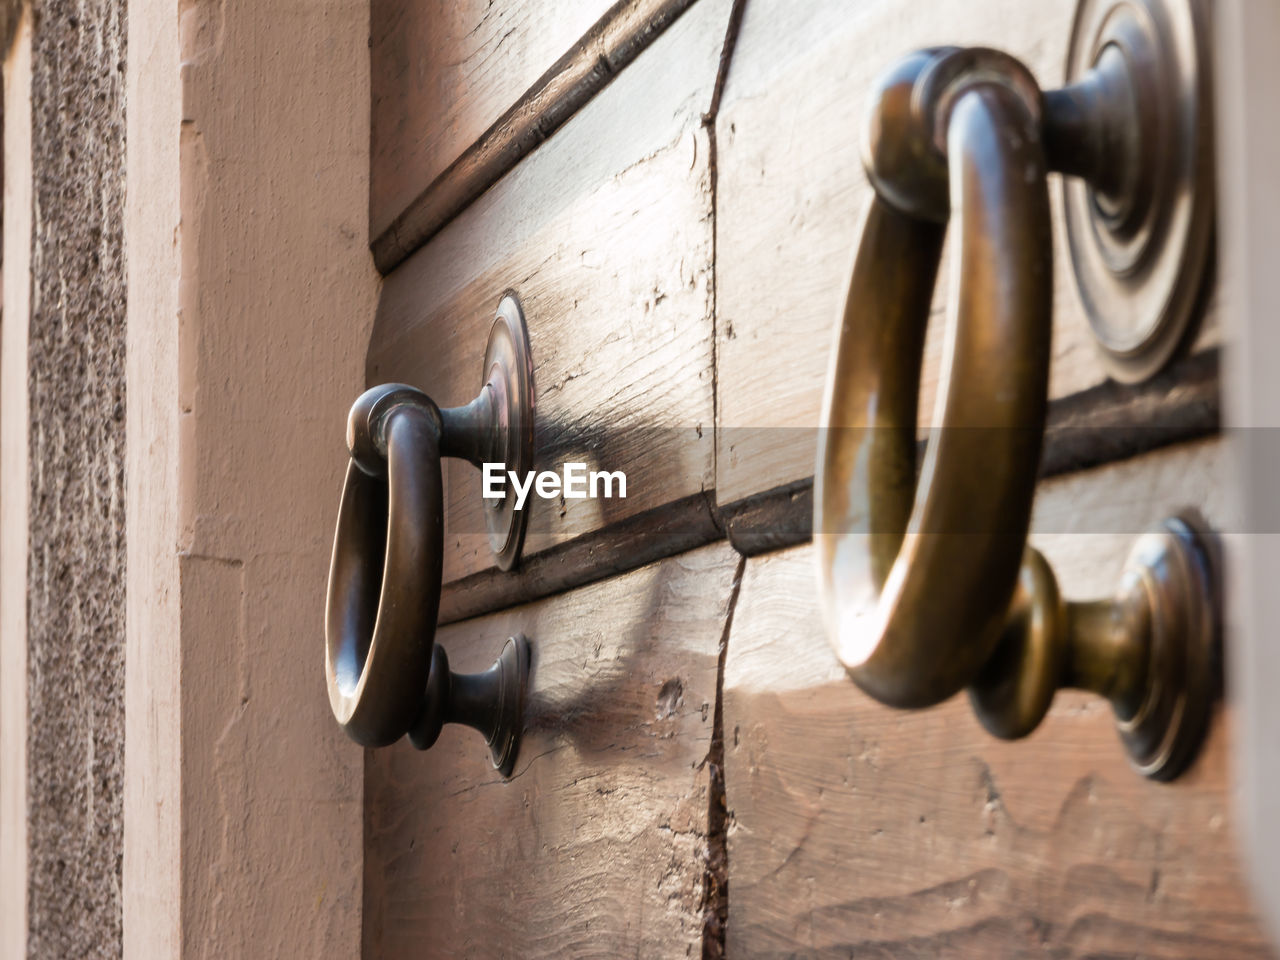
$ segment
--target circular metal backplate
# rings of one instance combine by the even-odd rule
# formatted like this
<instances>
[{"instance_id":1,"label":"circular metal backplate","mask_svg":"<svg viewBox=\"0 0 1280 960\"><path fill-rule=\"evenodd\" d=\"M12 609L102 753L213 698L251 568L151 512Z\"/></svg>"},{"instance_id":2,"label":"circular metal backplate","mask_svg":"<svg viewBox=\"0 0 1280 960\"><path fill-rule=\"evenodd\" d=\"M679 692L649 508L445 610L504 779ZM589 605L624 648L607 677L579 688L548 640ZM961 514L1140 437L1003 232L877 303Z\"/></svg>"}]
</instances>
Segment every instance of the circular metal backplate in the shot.
<instances>
[{"instance_id":1,"label":"circular metal backplate","mask_svg":"<svg viewBox=\"0 0 1280 960\"><path fill-rule=\"evenodd\" d=\"M1079 293L1109 373L1117 380L1136 383L1153 375L1168 362L1188 333L1211 254L1214 190L1208 18L1200 0L1080 0L1067 61L1067 84L1081 80L1108 47L1120 49L1132 73L1140 110L1154 138L1139 176L1149 177L1153 196L1142 222L1118 225L1095 193L1081 178L1063 177L1065 229Z\"/></svg>"},{"instance_id":2,"label":"circular metal backplate","mask_svg":"<svg viewBox=\"0 0 1280 960\"><path fill-rule=\"evenodd\" d=\"M533 370L529 338L522 309L514 293L507 292L500 301L489 336L484 361L482 388L492 389L499 439L499 447L506 470L515 471L522 477L533 469L534 447L534 399ZM499 568L511 570L518 560L523 544L528 521L528 500L524 510L515 509L515 498L508 485L508 494L502 499L484 501L487 534Z\"/></svg>"},{"instance_id":3,"label":"circular metal backplate","mask_svg":"<svg viewBox=\"0 0 1280 960\"><path fill-rule=\"evenodd\" d=\"M497 662L499 670L499 689L496 707L497 715L493 736L489 741L493 766L504 777L509 778L513 773L523 731L524 712L530 665L530 643L523 633L509 637Z\"/></svg>"},{"instance_id":4,"label":"circular metal backplate","mask_svg":"<svg viewBox=\"0 0 1280 960\"><path fill-rule=\"evenodd\" d=\"M1165 781L1174 779L1190 765L1204 740L1213 703L1218 696L1221 634L1219 587L1214 568L1214 552L1196 518L1176 517L1165 520L1160 531L1140 537L1127 562L1123 576L1147 593L1150 641L1145 697L1133 715L1116 723L1133 768L1150 778Z\"/></svg>"}]
</instances>

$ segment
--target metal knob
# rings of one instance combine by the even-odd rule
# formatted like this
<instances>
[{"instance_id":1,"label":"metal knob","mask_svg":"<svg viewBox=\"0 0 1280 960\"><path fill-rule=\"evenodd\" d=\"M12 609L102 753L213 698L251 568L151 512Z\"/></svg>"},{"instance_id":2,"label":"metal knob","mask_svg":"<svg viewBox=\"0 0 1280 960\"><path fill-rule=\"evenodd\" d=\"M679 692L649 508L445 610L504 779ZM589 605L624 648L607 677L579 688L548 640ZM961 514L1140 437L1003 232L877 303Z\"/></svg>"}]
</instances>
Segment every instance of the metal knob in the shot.
<instances>
[{"instance_id":1,"label":"metal knob","mask_svg":"<svg viewBox=\"0 0 1280 960\"><path fill-rule=\"evenodd\" d=\"M444 650L434 641L442 584L443 556L443 490L441 457L461 457L474 463L499 462L526 472L532 463L532 371L524 322L513 296L503 301L488 340L481 393L464 407L442 410L422 392L404 384L385 384L368 390L352 405L347 428L349 462L335 534L326 611L326 673L331 707L338 722L355 741L367 746L386 746L407 733L420 750L433 745L444 723L461 723L481 731L490 747L495 768L509 776L518 750L529 661L529 644L521 634L508 639L494 667L476 676L452 673ZM508 502L486 503L489 534L500 566L508 570L518 558L527 519Z\"/></svg>"},{"instance_id":2,"label":"metal knob","mask_svg":"<svg viewBox=\"0 0 1280 960\"><path fill-rule=\"evenodd\" d=\"M1056 688L1076 685L1110 697L1132 764L1146 775L1167 780L1185 768L1201 741L1216 688L1217 598L1208 542L1195 525L1178 518L1138 542L1114 600L1064 604L1045 558L1026 546L1045 423L1052 324L1052 254L1047 172L1058 168L1090 178L1090 189L1116 218L1187 227L1148 207L1162 198L1188 209L1186 198L1145 182L1144 141L1117 132L1142 127L1164 87L1141 72L1161 66L1161 57L1115 58L1116 40L1100 46L1094 70L1066 91L1043 95L1028 70L1010 56L988 49L932 49L908 56L885 74L874 95L865 162L876 193L863 228L828 380L816 476L814 527L824 619L837 655L859 687L886 704L912 709L937 704L967 686L983 725L999 737L1024 737L1043 719ZM917 481L917 397L930 302L948 218L957 232L938 413ZM1163 303L1150 353L1126 369L1168 358L1168 323L1186 324L1186 303ZM1179 256L1189 262L1206 253L1197 236L1149 236L1146 256ZM1140 9L1125 3L1104 29ZM1159 12L1170 4L1153 0L1142 7ZM1158 47L1162 34L1141 34Z\"/></svg>"}]
</instances>

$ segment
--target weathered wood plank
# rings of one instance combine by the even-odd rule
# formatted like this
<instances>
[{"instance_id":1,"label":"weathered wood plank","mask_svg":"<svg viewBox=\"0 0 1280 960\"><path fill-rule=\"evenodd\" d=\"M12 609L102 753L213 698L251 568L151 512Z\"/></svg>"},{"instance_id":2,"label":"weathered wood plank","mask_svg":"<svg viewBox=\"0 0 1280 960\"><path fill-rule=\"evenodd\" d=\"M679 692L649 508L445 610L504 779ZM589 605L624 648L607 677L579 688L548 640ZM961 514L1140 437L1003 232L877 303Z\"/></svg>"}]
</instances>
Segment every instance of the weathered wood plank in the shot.
<instances>
[{"instance_id":1,"label":"weathered wood plank","mask_svg":"<svg viewBox=\"0 0 1280 960\"><path fill-rule=\"evenodd\" d=\"M418 3L405 0L374 0L371 9L372 98L370 228L378 268L387 273L535 148L606 85L692 4L693 0L583 0L535 4L487 0Z\"/></svg>"},{"instance_id":2,"label":"weathered wood plank","mask_svg":"<svg viewBox=\"0 0 1280 960\"><path fill-rule=\"evenodd\" d=\"M421 193L490 129L552 66L610 10L610 0L564 3L527 4L481 0L410 2L403 0L373 0L370 10L372 74L370 217L371 240L384 233ZM536 114L525 113L524 122L536 121Z\"/></svg>"},{"instance_id":3,"label":"weathered wood plank","mask_svg":"<svg viewBox=\"0 0 1280 960\"><path fill-rule=\"evenodd\" d=\"M1087 694L1060 692L1048 718L1031 739L1009 744L983 732L963 695L923 713L895 711L875 703L849 683L829 650L817 617L811 549L803 547L749 560L729 639L724 685L729 872L729 955L928 958L1035 957L1253 958L1271 956L1250 905L1242 871L1229 765L1230 708L1215 716L1208 745L1194 767L1172 786L1147 782L1128 769L1107 705ZM1069 598L1109 593L1136 531L1190 502L1218 524L1234 526L1224 482L1223 441L1209 440L1044 483L1038 499L1035 540L1050 558Z\"/></svg>"},{"instance_id":4,"label":"weathered wood plank","mask_svg":"<svg viewBox=\"0 0 1280 960\"><path fill-rule=\"evenodd\" d=\"M708 753L712 737L719 651L739 557L721 543L525 607L444 628L439 637L457 670L485 668L507 635L523 630L533 643L531 705L514 778L505 783L490 769L484 744L474 732L448 727L432 750L419 754L406 743L369 753L366 769L365 957L433 957L698 956L701 947L709 801Z\"/></svg>"},{"instance_id":5,"label":"weathered wood plank","mask_svg":"<svg viewBox=\"0 0 1280 960\"><path fill-rule=\"evenodd\" d=\"M717 120L718 499L723 505L812 475L814 453L812 429L817 426L834 325L841 309L862 215L871 194L860 160L863 119L868 92L876 75L899 56L919 47L943 44L980 44L999 47L1023 58L1047 87L1061 83L1075 0L985 0L980 4L925 0L905 4L890 0L753 0L747 6ZM1104 380L1060 236L1056 258L1056 314L1051 395L1063 398ZM920 408L922 425L932 423L941 352L941 322L947 283L939 283L927 346ZM1202 347L1218 342L1212 304L1198 343ZM1051 188L1057 222L1058 192L1056 178Z\"/></svg>"},{"instance_id":6,"label":"weathered wood plank","mask_svg":"<svg viewBox=\"0 0 1280 960\"><path fill-rule=\"evenodd\" d=\"M672 27L596 99L386 280L368 355L368 382L396 380L420 386L444 406L468 401L478 390L484 343L501 292L512 287L522 301L531 333L537 413L538 469L558 468L563 460L582 460L593 469L623 470L628 480L627 499L533 500L526 557L713 486L713 357L711 196L708 139L701 117L710 104L730 11L729 0L704 0ZM479 473L456 461L447 470L446 582L494 567L482 519Z\"/></svg>"}]
</instances>

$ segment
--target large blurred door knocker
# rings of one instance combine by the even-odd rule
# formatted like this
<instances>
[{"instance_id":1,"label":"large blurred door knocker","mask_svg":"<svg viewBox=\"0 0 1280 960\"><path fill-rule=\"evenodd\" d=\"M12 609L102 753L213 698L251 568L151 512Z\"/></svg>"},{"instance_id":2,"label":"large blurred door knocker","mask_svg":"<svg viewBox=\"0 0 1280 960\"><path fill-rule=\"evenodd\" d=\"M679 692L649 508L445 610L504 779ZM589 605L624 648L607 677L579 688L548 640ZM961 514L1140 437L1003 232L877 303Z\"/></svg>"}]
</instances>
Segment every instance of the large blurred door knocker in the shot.
<instances>
[{"instance_id":1,"label":"large blurred door knocker","mask_svg":"<svg viewBox=\"0 0 1280 960\"><path fill-rule=\"evenodd\" d=\"M1203 737L1214 695L1219 622L1211 542L1193 521L1176 517L1136 543L1113 600L1064 603L1046 559L1026 544L1047 410L1053 283L1048 170L1062 171L1068 238L1079 289L1106 363L1117 380L1142 379L1163 366L1186 335L1208 260L1213 209L1206 22L1192 0L1085 0L1077 11L1066 88L1043 93L1022 63L993 49L939 48L908 55L882 77L872 99L865 164L876 193L864 225L828 381L816 477L814 527L825 623L836 653L857 685L885 704L912 709L937 704L967 686L981 722L998 737L1019 738L1038 726L1059 686L1089 689L1110 699L1132 766L1152 778L1172 779L1191 761ZM929 304L949 217L956 233L938 416L917 481L917 397Z\"/></svg>"},{"instance_id":2,"label":"large blurred door knocker","mask_svg":"<svg viewBox=\"0 0 1280 960\"><path fill-rule=\"evenodd\" d=\"M522 634L509 638L496 663L483 674L452 674L445 651L434 641L442 584L443 536L442 457L459 457L478 465L494 461L523 474L533 467L533 373L527 332L518 301L509 293L500 303L486 349L480 394L464 407L441 409L420 390L401 384L384 384L364 392L351 409L346 433L350 456L334 541L326 614L326 672L331 708L340 725L356 742L370 747L390 744L406 733L419 750L433 745L444 723L461 723L481 731L490 747L494 766L509 777L519 747L530 649ZM510 498L485 501L488 535L501 569L512 569L523 543L527 517Z\"/></svg>"}]
</instances>

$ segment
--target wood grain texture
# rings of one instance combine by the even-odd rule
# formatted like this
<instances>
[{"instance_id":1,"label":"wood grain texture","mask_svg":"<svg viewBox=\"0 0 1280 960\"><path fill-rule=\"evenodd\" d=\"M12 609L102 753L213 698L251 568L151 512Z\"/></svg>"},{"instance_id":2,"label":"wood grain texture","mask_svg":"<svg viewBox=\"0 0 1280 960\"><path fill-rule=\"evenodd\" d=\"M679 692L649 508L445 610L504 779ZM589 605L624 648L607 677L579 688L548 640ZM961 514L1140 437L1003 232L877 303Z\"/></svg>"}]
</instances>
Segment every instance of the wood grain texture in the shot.
<instances>
[{"instance_id":1,"label":"wood grain texture","mask_svg":"<svg viewBox=\"0 0 1280 960\"><path fill-rule=\"evenodd\" d=\"M484 0L409 2L402 0L372 0L370 11L372 77L370 220L371 238L382 234L419 194L488 130L611 7L611 0L530 4Z\"/></svg>"},{"instance_id":2,"label":"wood grain texture","mask_svg":"<svg viewBox=\"0 0 1280 960\"><path fill-rule=\"evenodd\" d=\"M627 499L533 500L525 557L711 487L713 477L713 356L711 196L708 139L701 117L710 104L730 10L729 0L704 0L676 23L601 95L386 280L368 355L368 382L403 381L422 388L443 406L467 402L479 388L482 356L494 310L504 289L513 288L523 304L531 335L537 414L537 469L556 468L566 459L587 462L592 469L624 470L628 480ZM446 582L492 568L493 560L484 531L478 470L453 461L447 468Z\"/></svg>"},{"instance_id":3,"label":"wood grain texture","mask_svg":"<svg viewBox=\"0 0 1280 960\"><path fill-rule=\"evenodd\" d=\"M562 0L537 3L485 0L410 2L406 0L373 0L371 11L372 100L370 226L376 264L386 274L549 136L608 83L692 4L693 0Z\"/></svg>"},{"instance_id":4,"label":"wood grain texture","mask_svg":"<svg viewBox=\"0 0 1280 960\"><path fill-rule=\"evenodd\" d=\"M864 209L872 193L860 162L864 111L873 79L898 57L917 48L942 44L980 44L1004 49L1024 59L1047 87L1061 84L1075 0L985 0L980 4L925 0L905 4L892 0L752 0L747 7L717 119L718 468L716 485L720 502L727 503L812 475L814 454L811 429L817 427L834 326L841 310ZM1104 377L1076 291L1060 227L1057 177L1050 182L1055 214L1055 322L1050 395L1061 398L1099 383ZM939 282L927 344L920 408L922 424L932 423L942 346L941 331L947 281ZM1198 345L1218 341L1211 306Z\"/></svg>"},{"instance_id":5,"label":"wood grain texture","mask_svg":"<svg viewBox=\"0 0 1280 960\"><path fill-rule=\"evenodd\" d=\"M729 640L724 685L730 903L729 955L754 957L1035 958L1133 957L1221 959L1271 957L1247 896L1229 766L1230 708L1215 716L1208 745L1190 772L1170 786L1145 781L1128 769L1107 704L1084 693L1060 692L1047 719L1027 741L999 742L981 730L964 695L925 712L900 712L881 706L854 688L833 657L818 624L812 551L808 546L749 560ZM1051 560L1069 599L1108 594L1136 531L1189 502L1222 526L1235 524L1224 491L1223 442L1214 439L1045 483L1039 494L1035 541Z\"/></svg>"},{"instance_id":6,"label":"wood grain texture","mask_svg":"<svg viewBox=\"0 0 1280 960\"><path fill-rule=\"evenodd\" d=\"M367 754L365 802L366 826L364 956L381 960L409 957L698 957L701 947L709 798L709 754L717 689L718 657L739 557L721 543L525 607L444 628L439 635L456 670L476 670L487 666L509 634L522 630L532 641L531 700L515 776L505 783L490 767L483 741L474 732L448 726L433 749L419 754L405 742Z\"/></svg>"}]
</instances>

